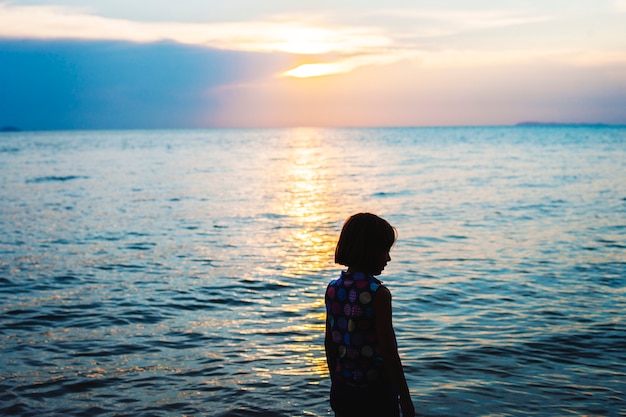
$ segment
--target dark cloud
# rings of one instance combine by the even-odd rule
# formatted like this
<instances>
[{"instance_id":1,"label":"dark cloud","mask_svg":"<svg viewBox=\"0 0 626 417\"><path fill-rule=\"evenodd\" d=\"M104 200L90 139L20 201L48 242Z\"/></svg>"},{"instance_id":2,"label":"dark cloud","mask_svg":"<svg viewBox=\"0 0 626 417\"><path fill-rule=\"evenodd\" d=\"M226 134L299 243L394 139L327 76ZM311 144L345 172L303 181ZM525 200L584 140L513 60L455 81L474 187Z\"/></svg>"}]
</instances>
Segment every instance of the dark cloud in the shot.
<instances>
[{"instance_id":1,"label":"dark cloud","mask_svg":"<svg viewBox=\"0 0 626 417\"><path fill-rule=\"evenodd\" d=\"M211 126L211 113L219 104L211 94L211 89L224 84L246 82L268 76L285 69L286 56L226 51L168 43L142 44L106 41L62 41L0 40L0 126L10 125L26 129L94 129L139 128L175 128Z\"/></svg>"}]
</instances>

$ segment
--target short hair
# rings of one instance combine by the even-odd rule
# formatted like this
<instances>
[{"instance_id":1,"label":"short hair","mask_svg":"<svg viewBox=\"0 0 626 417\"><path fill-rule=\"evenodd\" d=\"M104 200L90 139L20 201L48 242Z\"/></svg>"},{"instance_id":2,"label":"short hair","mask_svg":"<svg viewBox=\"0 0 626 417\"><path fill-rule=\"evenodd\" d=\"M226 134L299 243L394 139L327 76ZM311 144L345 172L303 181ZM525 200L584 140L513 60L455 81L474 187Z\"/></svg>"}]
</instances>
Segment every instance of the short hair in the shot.
<instances>
[{"instance_id":1,"label":"short hair","mask_svg":"<svg viewBox=\"0 0 626 417\"><path fill-rule=\"evenodd\" d=\"M344 223L335 251L335 262L342 265L364 272L371 272L375 270L380 255L390 250L396 239L396 229L385 220L378 216L370 213L358 213L348 218Z\"/></svg>"}]
</instances>

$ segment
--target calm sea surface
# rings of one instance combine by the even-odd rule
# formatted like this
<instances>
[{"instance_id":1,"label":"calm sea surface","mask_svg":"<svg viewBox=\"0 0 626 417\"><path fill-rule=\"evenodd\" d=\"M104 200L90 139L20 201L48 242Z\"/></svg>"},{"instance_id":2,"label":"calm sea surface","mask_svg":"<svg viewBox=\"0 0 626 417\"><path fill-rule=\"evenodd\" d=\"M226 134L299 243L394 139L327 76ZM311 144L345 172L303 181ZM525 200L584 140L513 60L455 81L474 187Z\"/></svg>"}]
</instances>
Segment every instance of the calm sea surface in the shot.
<instances>
[{"instance_id":1,"label":"calm sea surface","mask_svg":"<svg viewBox=\"0 0 626 417\"><path fill-rule=\"evenodd\" d=\"M626 128L510 128L332 129L44 132L0 134L0 415L135 416L327 416L329 382L323 353L324 289L341 269L331 261L334 245L344 218L358 211L373 211L390 220L400 234L382 278L394 294L394 322L409 384L418 413L428 416L626 416Z\"/></svg>"}]
</instances>

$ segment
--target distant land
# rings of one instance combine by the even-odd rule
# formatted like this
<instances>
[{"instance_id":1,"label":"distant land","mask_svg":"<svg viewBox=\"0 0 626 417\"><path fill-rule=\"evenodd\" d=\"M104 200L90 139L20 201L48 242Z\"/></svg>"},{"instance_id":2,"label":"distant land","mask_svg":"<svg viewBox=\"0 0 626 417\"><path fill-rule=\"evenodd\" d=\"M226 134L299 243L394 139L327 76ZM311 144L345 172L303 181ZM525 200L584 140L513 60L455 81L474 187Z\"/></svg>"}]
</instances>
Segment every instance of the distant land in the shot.
<instances>
[{"instance_id":1,"label":"distant land","mask_svg":"<svg viewBox=\"0 0 626 417\"><path fill-rule=\"evenodd\" d=\"M0 132L18 132L22 130L17 127L11 126L2 126L4 127L0 127Z\"/></svg>"},{"instance_id":2,"label":"distant land","mask_svg":"<svg viewBox=\"0 0 626 417\"><path fill-rule=\"evenodd\" d=\"M515 126L527 127L531 127L535 126L540 127L544 126L553 127L608 127L612 125L601 123L572 123L550 122L542 122L530 121L521 122L516 124Z\"/></svg>"}]
</instances>

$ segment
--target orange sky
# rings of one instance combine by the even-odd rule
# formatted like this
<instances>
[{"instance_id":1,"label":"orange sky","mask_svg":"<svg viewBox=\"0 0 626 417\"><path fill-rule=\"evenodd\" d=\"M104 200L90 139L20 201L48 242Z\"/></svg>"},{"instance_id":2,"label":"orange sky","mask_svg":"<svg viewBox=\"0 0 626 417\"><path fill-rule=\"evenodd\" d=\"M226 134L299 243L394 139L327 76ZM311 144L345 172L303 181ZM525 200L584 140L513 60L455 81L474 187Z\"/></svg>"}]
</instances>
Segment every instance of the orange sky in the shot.
<instances>
[{"instance_id":1,"label":"orange sky","mask_svg":"<svg viewBox=\"0 0 626 417\"><path fill-rule=\"evenodd\" d=\"M27 98L18 98L16 91L28 91L29 79L22 74L61 72L61 76L42 83L45 96L56 97L75 113L71 118L59 113L59 127L65 123L69 128L152 127L371 126L510 124L525 120L626 124L626 1L603 1L507 2L506 7L487 1L472 2L471 7L460 1L422 2L419 7L404 1L369 2L365 8L354 2L305 1L289 6L277 1L260 2L240 1L211 10L202 2L191 0L183 12L159 3L136 2L132 8L117 2L87 1L0 1L0 55L13 69L0 74L15 87L1 92L0 109L5 109L5 125L28 119L18 112L34 111ZM114 50L124 43L137 50L137 59L123 60ZM135 73L145 66L160 82L138 84ZM185 66L176 67L171 48L185 51ZM45 102L34 107L42 112L38 128L46 128ZM57 51L52 63L44 59L51 41ZM160 100L170 110L158 112L149 97ZM167 62L167 70L159 64L158 47L170 51L160 59ZM104 63L99 68L84 61L87 54ZM74 93L54 96L54 82L65 80L57 89ZM108 79L98 72L105 66L113 76ZM96 114L106 111L108 119Z\"/></svg>"}]
</instances>

